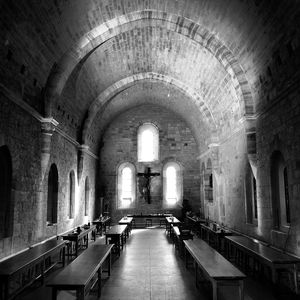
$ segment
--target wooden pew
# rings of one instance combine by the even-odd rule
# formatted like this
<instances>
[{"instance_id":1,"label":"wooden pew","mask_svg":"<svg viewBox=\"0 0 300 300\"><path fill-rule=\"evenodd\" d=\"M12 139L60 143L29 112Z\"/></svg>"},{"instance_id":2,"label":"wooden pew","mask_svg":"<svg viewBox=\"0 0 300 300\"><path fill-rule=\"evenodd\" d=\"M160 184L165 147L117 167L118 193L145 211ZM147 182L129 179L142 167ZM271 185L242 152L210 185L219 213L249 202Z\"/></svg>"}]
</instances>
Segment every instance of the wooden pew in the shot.
<instances>
[{"instance_id":1,"label":"wooden pew","mask_svg":"<svg viewBox=\"0 0 300 300\"><path fill-rule=\"evenodd\" d=\"M244 298L244 284L243 280L247 277L233 265L214 249L202 240L198 239L193 240L184 240L185 247L186 251L186 266L188 266L188 253L192 256L195 262L195 268L196 286L198 281L197 278L198 271L198 267L202 270L203 274L211 281L213 289L213 300L218 300L218 288L221 286L239 286L239 291L240 299L243 300Z\"/></svg>"},{"instance_id":2,"label":"wooden pew","mask_svg":"<svg viewBox=\"0 0 300 300\"><path fill-rule=\"evenodd\" d=\"M90 247L74 260L63 270L47 283L47 286L52 288L52 300L57 300L57 291L62 290L76 290L76 298L79 300L84 300L86 296L96 283L98 283L98 299L101 294L101 280L102 266L105 261L109 262L108 263L108 276L110 276L111 268L111 250L114 245L105 245L95 244Z\"/></svg>"},{"instance_id":3,"label":"wooden pew","mask_svg":"<svg viewBox=\"0 0 300 300\"><path fill-rule=\"evenodd\" d=\"M299 259L263 244L245 236L227 236L225 237L227 252L227 257L231 257L231 249L238 255L238 264L240 261L242 265L247 271L250 268L249 263L249 258L252 258L254 264L257 263L268 266L271 271L271 280L276 287L279 280L279 274L278 270L282 271L285 269L286 271L291 270L293 274L293 283L296 295L299 293L298 288L298 266L300 263Z\"/></svg>"},{"instance_id":4,"label":"wooden pew","mask_svg":"<svg viewBox=\"0 0 300 300\"><path fill-rule=\"evenodd\" d=\"M61 264L64 266L65 262L65 242L52 239L31 248L0 263L0 299L4 300L12 299L24 289L36 280L40 278L43 283L45 273L49 271L57 262L53 262L52 259L54 255L61 254L62 258Z\"/></svg>"}]
</instances>

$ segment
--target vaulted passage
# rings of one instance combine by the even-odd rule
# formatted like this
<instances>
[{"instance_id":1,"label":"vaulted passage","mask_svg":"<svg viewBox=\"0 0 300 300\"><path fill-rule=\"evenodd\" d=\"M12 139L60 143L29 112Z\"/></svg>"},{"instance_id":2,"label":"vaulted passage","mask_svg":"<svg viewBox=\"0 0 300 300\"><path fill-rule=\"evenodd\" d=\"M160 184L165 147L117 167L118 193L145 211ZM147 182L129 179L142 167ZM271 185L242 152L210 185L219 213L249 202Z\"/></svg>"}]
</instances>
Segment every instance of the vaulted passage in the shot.
<instances>
[{"instance_id":1,"label":"vaulted passage","mask_svg":"<svg viewBox=\"0 0 300 300\"><path fill-rule=\"evenodd\" d=\"M123 217L133 215L137 227L160 225L159 215L176 217L180 222L180 230L190 230L196 237L203 238L200 227L204 224L249 239L252 247L267 247L283 255L288 267L276 271L276 262L260 267L262 252L251 258L246 250L235 257L249 264L253 274L260 270L263 278L279 285L285 296L285 286L292 296L299 293L298 262L292 259L300 259L300 71L300 6L298 0L247 0L108 0L20 1L2 0L0 14L0 219L0 263L35 247L57 252L64 235L80 234L76 230L96 221L98 233L104 233L102 218L116 226ZM16 293L44 270L37 265L35 271L23 270L18 276L27 280L12 283ZM52 269L52 261L47 258L44 268ZM75 247L72 241L67 243L69 252ZM189 224L190 217L196 222L196 228Z\"/></svg>"}]
</instances>

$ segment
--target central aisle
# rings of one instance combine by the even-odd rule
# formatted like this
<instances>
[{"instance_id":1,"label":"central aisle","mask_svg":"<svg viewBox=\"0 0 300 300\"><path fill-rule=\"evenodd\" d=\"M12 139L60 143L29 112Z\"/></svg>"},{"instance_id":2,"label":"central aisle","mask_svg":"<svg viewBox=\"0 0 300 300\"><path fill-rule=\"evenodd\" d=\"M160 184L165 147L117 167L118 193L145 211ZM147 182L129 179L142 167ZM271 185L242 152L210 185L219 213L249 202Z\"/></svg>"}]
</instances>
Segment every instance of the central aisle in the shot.
<instances>
[{"instance_id":1,"label":"central aisle","mask_svg":"<svg viewBox=\"0 0 300 300\"><path fill-rule=\"evenodd\" d=\"M152 228L154 229L142 229L132 230L132 233L120 257L113 264L111 277L104 283L102 291L101 300L130 300L165 300L169 299L176 300L188 300L201 299L206 300L208 295L202 296L195 286L195 280L192 271L186 270L184 263L175 253L174 247L167 236L164 229Z\"/></svg>"}]
</instances>

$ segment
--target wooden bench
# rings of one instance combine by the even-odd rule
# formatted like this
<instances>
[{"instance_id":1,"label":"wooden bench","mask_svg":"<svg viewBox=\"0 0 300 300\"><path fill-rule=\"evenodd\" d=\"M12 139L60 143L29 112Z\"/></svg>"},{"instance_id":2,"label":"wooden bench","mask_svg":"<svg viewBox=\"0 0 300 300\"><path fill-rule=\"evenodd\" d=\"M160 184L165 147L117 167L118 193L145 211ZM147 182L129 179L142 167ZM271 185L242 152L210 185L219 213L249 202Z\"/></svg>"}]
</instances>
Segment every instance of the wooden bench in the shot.
<instances>
[{"instance_id":1,"label":"wooden bench","mask_svg":"<svg viewBox=\"0 0 300 300\"><path fill-rule=\"evenodd\" d=\"M300 264L300 260L297 258L270 247L260 242L254 240L245 236L227 236L225 237L227 252L227 257L230 258L233 249L237 263L239 263L244 267L246 271L250 269L249 260L251 258L254 264L260 264L265 265L269 267L271 272L271 277L272 283L276 286L278 286L279 279L279 275L284 269L287 273L291 269L293 276L293 283L296 295L299 293L298 288L298 265ZM255 265L252 267L255 268Z\"/></svg>"},{"instance_id":2,"label":"wooden bench","mask_svg":"<svg viewBox=\"0 0 300 300\"><path fill-rule=\"evenodd\" d=\"M105 245L95 244L90 247L74 260L63 270L47 283L47 287L52 287L52 300L57 300L57 291L62 290L76 290L76 298L79 300L83 300L90 290L98 283L98 298L101 294L101 280L102 266L105 261L109 262L107 271L109 277L111 270L111 250L114 245Z\"/></svg>"},{"instance_id":3,"label":"wooden bench","mask_svg":"<svg viewBox=\"0 0 300 300\"><path fill-rule=\"evenodd\" d=\"M0 263L0 300L7 300L13 298L28 286L38 279L41 279L42 283L43 283L45 273L49 271L57 262L61 262L64 267L65 261L65 242L52 239L35 246ZM55 255L58 255L58 252L61 256L62 260L53 262L52 260Z\"/></svg>"},{"instance_id":4,"label":"wooden bench","mask_svg":"<svg viewBox=\"0 0 300 300\"><path fill-rule=\"evenodd\" d=\"M184 240L185 247L186 251L186 268L188 265L188 253L192 256L195 262L195 268L196 286L198 281L198 267L201 269L205 277L209 279L212 284L213 290L213 300L218 300L218 288L221 286L239 286L239 295L241 300L245 299L244 298L244 284L243 280L247 277L233 265L214 249L202 240L198 239L193 240Z\"/></svg>"}]
</instances>

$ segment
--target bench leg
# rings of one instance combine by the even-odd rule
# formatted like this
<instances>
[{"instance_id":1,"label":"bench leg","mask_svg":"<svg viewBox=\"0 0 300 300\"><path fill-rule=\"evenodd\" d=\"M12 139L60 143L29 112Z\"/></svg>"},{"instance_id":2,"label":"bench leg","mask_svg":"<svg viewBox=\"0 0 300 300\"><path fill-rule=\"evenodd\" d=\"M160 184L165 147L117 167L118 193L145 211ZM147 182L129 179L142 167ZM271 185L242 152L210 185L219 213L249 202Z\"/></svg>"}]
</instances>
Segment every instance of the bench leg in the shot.
<instances>
[{"instance_id":1,"label":"bench leg","mask_svg":"<svg viewBox=\"0 0 300 300\"><path fill-rule=\"evenodd\" d=\"M244 281L242 280L239 281L239 286L240 300L244 300Z\"/></svg>"},{"instance_id":2,"label":"bench leg","mask_svg":"<svg viewBox=\"0 0 300 300\"><path fill-rule=\"evenodd\" d=\"M54 287L52 287L52 300L56 300L57 298L57 289Z\"/></svg>"},{"instance_id":3,"label":"bench leg","mask_svg":"<svg viewBox=\"0 0 300 300\"><path fill-rule=\"evenodd\" d=\"M76 290L76 299L79 300L84 300L85 296L84 290L84 286L83 288L80 288Z\"/></svg>"},{"instance_id":4,"label":"bench leg","mask_svg":"<svg viewBox=\"0 0 300 300\"><path fill-rule=\"evenodd\" d=\"M218 294L218 289L217 282L216 281L212 281L213 295L213 300L217 300L217 295L218 297L217 292Z\"/></svg>"},{"instance_id":5,"label":"bench leg","mask_svg":"<svg viewBox=\"0 0 300 300\"><path fill-rule=\"evenodd\" d=\"M110 276L111 272L111 251L108 256L108 276Z\"/></svg>"},{"instance_id":6,"label":"bench leg","mask_svg":"<svg viewBox=\"0 0 300 300\"><path fill-rule=\"evenodd\" d=\"M100 298L101 294L101 279L102 267L100 267L98 271L98 298Z\"/></svg>"}]
</instances>

